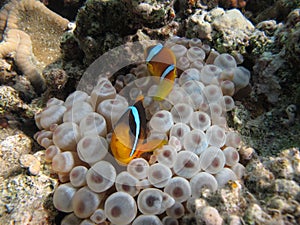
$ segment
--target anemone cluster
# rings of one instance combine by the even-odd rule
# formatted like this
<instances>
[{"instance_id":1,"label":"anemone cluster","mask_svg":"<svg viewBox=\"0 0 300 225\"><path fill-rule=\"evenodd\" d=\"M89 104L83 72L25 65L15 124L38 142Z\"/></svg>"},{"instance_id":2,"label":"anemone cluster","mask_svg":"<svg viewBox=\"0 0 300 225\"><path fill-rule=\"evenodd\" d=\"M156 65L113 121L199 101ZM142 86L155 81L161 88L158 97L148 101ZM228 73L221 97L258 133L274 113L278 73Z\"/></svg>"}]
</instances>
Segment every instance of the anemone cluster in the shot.
<instances>
[{"instance_id":1,"label":"anemone cluster","mask_svg":"<svg viewBox=\"0 0 300 225\"><path fill-rule=\"evenodd\" d=\"M228 128L225 115L236 106L232 96L239 90L248 85L251 73L243 67L236 65L242 61L240 56L233 57L229 54L220 54L204 44L198 39L185 39L176 37L166 42L165 46L171 49L176 55L178 75L173 88L165 100L157 101L152 98L158 85L154 78L147 76L147 71L143 65L135 70L136 74L128 74L117 79L114 86L108 78L100 78L90 95L82 91L75 91L64 101L53 98L48 101L46 108L35 117L37 126L41 129L35 136L39 144L46 148L45 157L47 161L52 162L52 169L57 173L61 183L54 192L53 203L58 210L70 214L63 219L62 224L95 224L111 222L113 224L178 224L182 216L189 213L188 206L189 202L200 197L203 189L213 192L222 187L229 181L242 178L244 166L239 163L240 136ZM132 160L128 165L120 166L109 152L110 138L114 125L136 98L143 93L145 97L143 102L147 115L149 132L147 140L158 138L166 140L166 144L152 153ZM120 91L116 90L125 87Z\"/></svg>"}]
</instances>

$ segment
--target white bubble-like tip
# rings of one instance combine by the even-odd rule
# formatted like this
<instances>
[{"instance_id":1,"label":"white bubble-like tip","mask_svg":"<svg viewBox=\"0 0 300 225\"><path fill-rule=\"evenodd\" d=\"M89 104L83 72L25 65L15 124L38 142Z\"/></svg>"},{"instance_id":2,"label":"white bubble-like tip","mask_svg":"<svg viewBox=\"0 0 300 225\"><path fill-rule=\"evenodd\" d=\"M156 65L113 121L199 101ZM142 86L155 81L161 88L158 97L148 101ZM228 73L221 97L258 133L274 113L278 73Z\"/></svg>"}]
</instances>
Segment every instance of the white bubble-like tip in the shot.
<instances>
[{"instance_id":1,"label":"white bubble-like tip","mask_svg":"<svg viewBox=\"0 0 300 225\"><path fill-rule=\"evenodd\" d=\"M98 193L105 191L111 187L114 184L116 176L116 171L113 165L110 163L106 161L99 161L90 168L87 173L86 178L88 187L95 192Z\"/></svg>"},{"instance_id":2,"label":"white bubble-like tip","mask_svg":"<svg viewBox=\"0 0 300 225\"><path fill-rule=\"evenodd\" d=\"M117 175L115 182L115 186L117 190L118 191L122 191L127 193L134 197L135 196L140 192L136 186L139 181L139 180L132 175L126 171L123 171Z\"/></svg>"},{"instance_id":3,"label":"white bubble-like tip","mask_svg":"<svg viewBox=\"0 0 300 225\"><path fill-rule=\"evenodd\" d=\"M137 208L135 200L132 196L127 193L123 192L115 192L108 197L105 202L104 209L105 210L105 214L107 217L113 224L124 225L131 223L136 216L137 212Z\"/></svg>"},{"instance_id":4,"label":"white bubble-like tip","mask_svg":"<svg viewBox=\"0 0 300 225\"><path fill-rule=\"evenodd\" d=\"M74 212L74 214L78 217L83 219L85 218L89 218L92 214L98 207L100 203L100 200L99 195L94 192L87 187L83 187L76 192L72 200L72 205Z\"/></svg>"},{"instance_id":5,"label":"white bubble-like tip","mask_svg":"<svg viewBox=\"0 0 300 225\"><path fill-rule=\"evenodd\" d=\"M66 183L58 186L54 193L53 197L53 201L54 207L60 211L68 213L73 211L72 202L72 200L77 190L75 187L73 187L71 183Z\"/></svg>"},{"instance_id":6,"label":"white bubble-like tip","mask_svg":"<svg viewBox=\"0 0 300 225\"><path fill-rule=\"evenodd\" d=\"M148 179L153 186L159 188L165 187L169 182L172 176L172 172L170 168L163 164L159 163L155 163L149 167L148 174Z\"/></svg>"},{"instance_id":7,"label":"white bubble-like tip","mask_svg":"<svg viewBox=\"0 0 300 225\"><path fill-rule=\"evenodd\" d=\"M127 166L127 171L132 175L138 179L143 179L147 177L149 168L149 163L143 158L136 158L132 160L131 160Z\"/></svg>"},{"instance_id":8,"label":"white bubble-like tip","mask_svg":"<svg viewBox=\"0 0 300 225\"><path fill-rule=\"evenodd\" d=\"M174 165L173 168L174 172L179 176L187 178L190 178L200 170L199 158L195 153L188 151L180 151L177 156L177 160Z\"/></svg>"},{"instance_id":9,"label":"white bubble-like tip","mask_svg":"<svg viewBox=\"0 0 300 225\"><path fill-rule=\"evenodd\" d=\"M153 215L140 215L133 221L132 225L144 225L148 224L155 225L163 225L161 221L157 216Z\"/></svg>"},{"instance_id":10,"label":"white bubble-like tip","mask_svg":"<svg viewBox=\"0 0 300 225\"><path fill-rule=\"evenodd\" d=\"M163 195L161 190L154 188L148 188L143 190L142 190L138 196L137 201L138 208L141 213L146 214L154 214L152 215L158 214L162 211L161 210L163 202Z\"/></svg>"},{"instance_id":11,"label":"white bubble-like tip","mask_svg":"<svg viewBox=\"0 0 300 225\"><path fill-rule=\"evenodd\" d=\"M183 202L187 200L191 195L191 187L189 183L185 178L176 176L172 178L164 189L164 192L168 193L171 197L173 197L176 202Z\"/></svg>"},{"instance_id":12,"label":"white bubble-like tip","mask_svg":"<svg viewBox=\"0 0 300 225\"><path fill-rule=\"evenodd\" d=\"M209 173L213 174L217 173L224 168L225 162L225 157L223 152L221 149L214 146L209 146L200 156L200 165L201 169Z\"/></svg>"},{"instance_id":13,"label":"white bubble-like tip","mask_svg":"<svg viewBox=\"0 0 300 225\"><path fill-rule=\"evenodd\" d=\"M218 185L217 181L214 176L209 173L205 172L200 172L191 178L190 183L192 195L192 197L198 198L201 197L201 191L204 189L208 189L213 192L214 192L218 189Z\"/></svg>"}]
</instances>

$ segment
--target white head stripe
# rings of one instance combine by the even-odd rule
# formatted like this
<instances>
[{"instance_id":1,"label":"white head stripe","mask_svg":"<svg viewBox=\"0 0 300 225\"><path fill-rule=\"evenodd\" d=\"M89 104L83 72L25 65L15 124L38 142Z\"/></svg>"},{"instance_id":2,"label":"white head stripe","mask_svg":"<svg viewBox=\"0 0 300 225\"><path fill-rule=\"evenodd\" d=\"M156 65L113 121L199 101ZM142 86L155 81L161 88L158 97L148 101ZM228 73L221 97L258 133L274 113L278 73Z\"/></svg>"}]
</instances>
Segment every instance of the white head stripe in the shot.
<instances>
[{"instance_id":1,"label":"white head stripe","mask_svg":"<svg viewBox=\"0 0 300 225\"><path fill-rule=\"evenodd\" d=\"M149 63L153 58L155 56L162 50L163 46L160 42L159 44L158 44L151 49L146 59L146 63Z\"/></svg>"},{"instance_id":2,"label":"white head stripe","mask_svg":"<svg viewBox=\"0 0 300 225\"><path fill-rule=\"evenodd\" d=\"M133 155L136 150L138 140L140 131L140 119L138 111L136 107L135 106L131 106L128 108L132 110L131 111L133 115L136 127L135 136L135 137L134 143L130 154L130 158Z\"/></svg>"}]
</instances>

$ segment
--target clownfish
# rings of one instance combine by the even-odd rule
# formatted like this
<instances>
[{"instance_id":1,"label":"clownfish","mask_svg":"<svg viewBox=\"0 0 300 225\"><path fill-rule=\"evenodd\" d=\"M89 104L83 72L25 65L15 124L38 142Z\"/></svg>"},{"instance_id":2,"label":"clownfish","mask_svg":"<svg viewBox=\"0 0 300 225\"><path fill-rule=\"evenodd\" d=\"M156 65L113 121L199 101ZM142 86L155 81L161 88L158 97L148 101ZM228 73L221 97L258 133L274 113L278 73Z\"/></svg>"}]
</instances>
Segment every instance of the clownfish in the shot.
<instances>
[{"instance_id":1,"label":"clownfish","mask_svg":"<svg viewBox=\"0 0 300 225\"><path fill-rule=\"evenodd\" d=\"M156 76L160 77L160 83L159 83L157 91L154 97L155 100L163 100L169 94L173 87L175 78L176 78L176 58L172 50L163 46L163 45L159 43L159 44L150 47L146 49L146 63L148 70L151 74L152 76Z\"/></svg>"},{"instance_id":2,"label":"clownfish","mask_svg":"<svg viewBox=\"0 0 300 225\"><path fill-rule=\"evenodd\" d=\"M165 144L166 141L157 139L147 141L147 125L145 109L143 105L143 96L138 98L138 99L134 105L128 107L128 108L120 118L117 122L115 126L112 134L110 146L112 153L117 161L121 164L128 164L132 159L140 157L142 153L147 152L151 152Z\"/></svg>"}]
</instances>

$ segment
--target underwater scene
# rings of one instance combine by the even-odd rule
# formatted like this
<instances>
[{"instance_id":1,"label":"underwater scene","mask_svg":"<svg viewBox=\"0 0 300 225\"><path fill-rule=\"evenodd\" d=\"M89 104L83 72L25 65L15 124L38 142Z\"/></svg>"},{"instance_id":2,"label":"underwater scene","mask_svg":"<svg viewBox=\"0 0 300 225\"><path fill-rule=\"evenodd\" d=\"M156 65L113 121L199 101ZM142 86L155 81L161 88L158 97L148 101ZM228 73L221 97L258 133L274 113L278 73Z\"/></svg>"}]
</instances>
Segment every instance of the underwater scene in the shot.
<instances>
[{"instance_id":1,"label":"underwater scene","mask_svg":"<svg viewBox=\"0 0 300 225\"><path fill-rule=\"evenodd\" d=\"M210 225L300 225L300 0L144 0L0 0L0 225Z\"/></svg>"}]
</instances>

